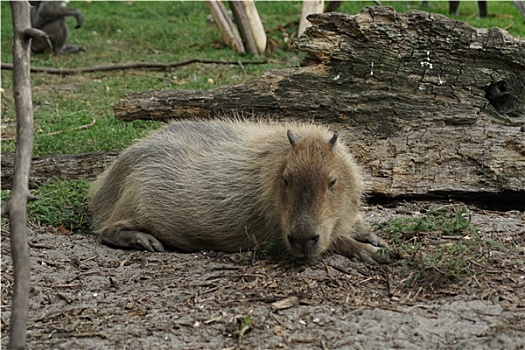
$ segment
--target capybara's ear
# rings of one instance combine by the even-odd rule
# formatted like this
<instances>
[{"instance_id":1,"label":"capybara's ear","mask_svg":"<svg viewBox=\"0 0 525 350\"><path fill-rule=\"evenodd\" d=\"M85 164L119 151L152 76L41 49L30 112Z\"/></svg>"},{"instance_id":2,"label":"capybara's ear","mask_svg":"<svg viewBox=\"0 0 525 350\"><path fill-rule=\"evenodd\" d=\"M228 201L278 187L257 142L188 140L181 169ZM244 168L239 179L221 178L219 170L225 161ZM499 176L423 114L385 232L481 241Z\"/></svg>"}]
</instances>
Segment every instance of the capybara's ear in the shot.
<instances>
[{"instance_id":1,"label":"capybara's ear","mask_svg":"<svg viewBox=\"0 0 525 350\"><path fill-rule=\"evenodd\" d=\"M287 135L291 145L293 148L297 144L298 140L293 134L291 130L287 130Z\"/></svg>"},{"instance_id":2,"label":"capybara's ear","mask_svg":"<svg viewBox=\"0 0 525 350\"><path fill-rule=\"evenodd\" d=\"M338 131L335 131L333 136L332 137L329 141L329 143L330 147L334 147L338 138L339 134Z\"/></svg>"}]
</instances>

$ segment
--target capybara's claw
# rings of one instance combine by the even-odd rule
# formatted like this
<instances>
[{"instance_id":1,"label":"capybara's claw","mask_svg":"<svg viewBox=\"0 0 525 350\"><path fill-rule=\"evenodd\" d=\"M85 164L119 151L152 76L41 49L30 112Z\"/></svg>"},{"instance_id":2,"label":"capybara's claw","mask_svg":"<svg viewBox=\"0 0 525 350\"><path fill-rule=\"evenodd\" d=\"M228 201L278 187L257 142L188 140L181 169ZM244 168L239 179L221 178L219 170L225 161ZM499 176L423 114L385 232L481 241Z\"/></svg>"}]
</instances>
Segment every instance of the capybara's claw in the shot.
<instances>
[{"instance_id":1,"label":"capybara's claw","mask_svg":"<svg viewBox=\"0 0 525 350\"><path fill-rule=\"evenodd\" d=\"M373 246L380 247L388 247L388 246L384 240L369 229L365 229L364 231L354 235L354 238L359 242L372 244Z\"/></svg>"},{"instance_id":2,"label":"capybara's claw","mask_svg":"<svg viewBox=\"0 0 525 350\"><path fill-rule=\"evenodd\" d=\"M357 259L363 262L373 264L386 264L390 263L390 259L388 249L383 248L379 248L369 245L370 246L367 250L362 250L356 255Z\"/></svg>"},{"instance_id":3,"label":"capybara's claw","mask_svg":"<svg viewBox=\"0 0 525 350\"><path fill-rule=\"evenodd\" d=\"M101 234L101 243L116 247L129 248L140 250L147 250L153 252L161 252L165 251L164 247L160 241L150 234L137 230L122 229L114 231L103 231Z\"/></svg>"},{"instance_id":4,"label":"capybara's claw","mask_svg":"<svg viewBox=\"0 0 525 350\"><path fill-rule=\"evenodd\" d=\"M156 238L149 234L143 232L135 231L130 238L130 246L136 249L144 249L153 252L161 252L165 251L164 247Z\"/></svg>"},{"instance_id":5,"label":"capybara's claw","mask_svg":"<svg viewBox=\"0 0 525 350\"><path fill-rule=\"evenodd\" d=\"M391 261L388 248L386 246L382 246L384 247L378 248L372 255L373 260L374 258L375 263L382 264L387 264L391 262Z\"/></svg>"}]
</instances>

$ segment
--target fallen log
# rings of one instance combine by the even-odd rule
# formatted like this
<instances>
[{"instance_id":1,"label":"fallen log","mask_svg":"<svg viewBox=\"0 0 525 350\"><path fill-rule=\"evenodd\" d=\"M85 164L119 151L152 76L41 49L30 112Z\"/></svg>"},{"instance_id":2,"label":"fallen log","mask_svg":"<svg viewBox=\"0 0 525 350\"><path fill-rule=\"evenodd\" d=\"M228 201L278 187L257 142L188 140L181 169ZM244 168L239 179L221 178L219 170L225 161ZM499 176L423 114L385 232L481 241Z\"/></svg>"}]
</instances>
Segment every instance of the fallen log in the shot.
<instances>
[{"instance_id":1,"label":"fallen log","mask_svg":"<svg viewBox=\"0 0 525 350\"><path fill-rule=\"evenodd\" d=\"M119 152L110 152L106 153L90 153L74 155L57 155L33 159L29 183L30 188L36 188L47 182L54 182L62 180L71 180L80 179L92 181L118 156ZM448 199L457 200L469 203L475 203L481 207L492 209L509 210L525 210L524 191L504 191L491 193L483 191L476 192L468 191L446 191L423 194L419 195L411 193L403 195L392 196L379 191L374 181L367 181L367 201L371 203L382 203L400 200L411 200ZM10 189L13 175L13 167L14 153L2 154L1 181L2 189ZM375 178L367 176L367 180Z\"/></svg>"},{"instance_id":2,"label":"fallen log","mask_svg":"<svg viewBox=\"0 0 525 350\"><path fill-rule=\"evenodd\" d=\"M353 16L337 13L316 14L307 17L313 24L294 44L296 48L309 54L302 67L270 71L261 77L242 84L203 91L164 90L128 93L114 106L115 116L121 120L150 119L167 121L171 119L208 118L234 111L270 114L273 118L315 120L344 130L355 154L367 173L370 192L390 198L453 196L485 198L490 194L525 202L525 67L525 40L513 37L501 29L478 29L440 15L419 11L398 14L392 8L370 7Z\"/></svg>"},{"instance_id":3,"label":"fallen log","mask_svg":"<svg viewBox=\"0 0 525 350\"><path fill-rule=\"evenodd\" d=\"M32 160L29 181L30 188L35 188L43 184L48 181L52 181L57 179L64 180L79 179L90 180L94 180L119 153L120 152L103 152L101 153L91 153L72 155L57 155L35 158ZM14 153L2 153L0 175L1 189L10 189L13 176L14 159L15 161Z\"/></svg>"}]
</instances>

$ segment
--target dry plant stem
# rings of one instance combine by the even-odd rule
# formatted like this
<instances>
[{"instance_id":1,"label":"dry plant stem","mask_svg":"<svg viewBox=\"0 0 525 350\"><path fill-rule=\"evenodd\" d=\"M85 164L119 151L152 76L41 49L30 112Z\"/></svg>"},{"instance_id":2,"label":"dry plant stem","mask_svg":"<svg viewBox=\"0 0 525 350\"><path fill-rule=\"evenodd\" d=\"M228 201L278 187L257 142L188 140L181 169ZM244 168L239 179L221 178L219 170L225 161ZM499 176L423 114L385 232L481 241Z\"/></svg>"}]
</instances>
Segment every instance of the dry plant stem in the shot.
<instances>
[{"instance_id":1,"label":"dry plant stem","mask_svg":"<svg viewBox=\"0 0 525 350\"><path fill-rule=\"evenodd\" d=\"M252 64L266 64L267 60L255 61L235 61L213 60L209 60L194 58L183 61L174 63L165 63L143 62L118 64L81 68L61 68L39 67L31 67L30 72L44 72L49 74L66 75L106 71L140 69L167 70L195 63L210 64L240 65L240 66ZM13 65L8 63L1 63L1 69L9 70L13 70Z\"/></svg>"},{"instance_id":2,"label":"dry plant stem","mask_svg":"<svg viewBox=\"0 0 525 350\"><path fill-rule=\"evenodd\" d=\"M30 273L29 250L27 236L27 202L30 197L28 182L31 163L33 143L33 130L32 101L30 79L30 55L31 35L34 35L35 31L27 31L30 27L30 11L28 2L11 1L11 5L14 31L13 56L13 75L14 93L17 121L17 141L14 176L11 196L7 204L10 222L11 248L14 270L14 283L11 313L9 349L24 349L26 341L28 305L29 303L30 281Z\"/></svg>"}]
</instances>

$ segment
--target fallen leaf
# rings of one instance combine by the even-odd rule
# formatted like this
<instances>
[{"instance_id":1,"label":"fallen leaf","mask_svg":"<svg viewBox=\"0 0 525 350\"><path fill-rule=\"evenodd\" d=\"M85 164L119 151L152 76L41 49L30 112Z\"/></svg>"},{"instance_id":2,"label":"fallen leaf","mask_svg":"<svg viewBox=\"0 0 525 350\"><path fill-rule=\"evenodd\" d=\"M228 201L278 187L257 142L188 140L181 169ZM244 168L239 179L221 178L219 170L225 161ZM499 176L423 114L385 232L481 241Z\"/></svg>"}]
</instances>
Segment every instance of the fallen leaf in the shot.
<instances>
[{"instance_id":1,"label":"fallen leaf","mask_svg":"<svg viewBox=\"0 0 525 350\"><path fill-rule=\"evenodd\" d=\"M285 299L272 303L271 305L274 310L278 310L287 309L295 306L299 304L299 298L295 296L292 296Z\"/></svg>"},{"instance_id":2,"label":"fallen leaf","mask_svg":"<svg viewBox=\"0 0 525 350\"><path fill-rule=\"evenodd\" d=\"M72 231L68 230L63 226L62 225L57 227L57 234L64 235L72 235L73 233Z\"/></svg>"}]
</instances>

